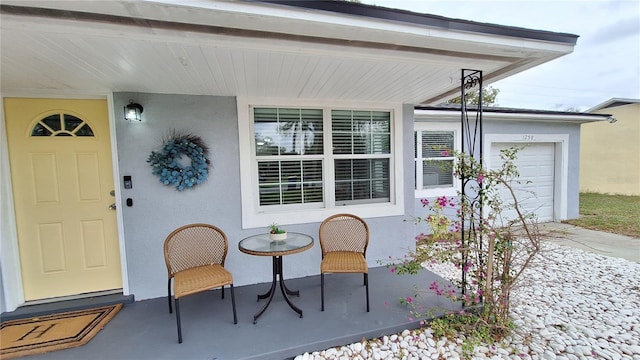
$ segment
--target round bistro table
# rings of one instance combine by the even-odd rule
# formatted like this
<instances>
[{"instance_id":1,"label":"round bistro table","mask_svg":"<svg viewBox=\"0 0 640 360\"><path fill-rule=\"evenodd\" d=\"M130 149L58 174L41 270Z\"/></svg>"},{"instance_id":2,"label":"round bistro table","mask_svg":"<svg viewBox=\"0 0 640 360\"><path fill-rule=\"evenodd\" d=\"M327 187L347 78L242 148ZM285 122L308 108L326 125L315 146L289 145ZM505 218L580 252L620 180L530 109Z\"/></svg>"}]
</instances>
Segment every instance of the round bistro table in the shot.
<instances>
[{"instance_id":1,"label":"round bistro table","mask_svg":"<svg viewBox=\"0 0 640 360\"><path fill-rule=\"evenodd\" d=\"M270 240L269 234L260 234L251 236L241 240L238 246L240 251L247 254L257 256L272 256L272 281L270 289L264 294L257 295L257 301L268 298L267 303L255 314L253 323L256 324L259 317L263 314L270 304L276 291L276 283L278 283L285 300L292 309L303 318L303 311L293 304L288 295L299 296L299 291L294 291L287 288L283 276L282 257L286 255L296 254L309 249L313 246L314 241L311 236L304 234L292 232L288 232L286 240L276 241Z\"/></svg>"}]
</instances>

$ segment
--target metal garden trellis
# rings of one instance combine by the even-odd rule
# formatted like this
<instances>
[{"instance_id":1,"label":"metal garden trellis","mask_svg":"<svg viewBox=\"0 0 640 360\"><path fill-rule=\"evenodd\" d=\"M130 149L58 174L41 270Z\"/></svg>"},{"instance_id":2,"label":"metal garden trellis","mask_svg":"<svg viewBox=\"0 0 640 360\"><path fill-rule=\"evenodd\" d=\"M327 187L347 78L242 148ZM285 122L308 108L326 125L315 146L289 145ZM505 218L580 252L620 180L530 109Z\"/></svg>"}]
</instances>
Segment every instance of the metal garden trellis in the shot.
<instances>
[{"instance_id":1,"label":"metal garden trellis","mask_svg":"<svg viewBox=\"0 0 640 360\"><path fill-rule=\"evenodd\" d=\"M477 161L478 164L483 165L483 126L482 122L483 106L483 75L481 70L461 69L461 135L462 153ZM482 236L479 228L481 224L483 212L482 195L482 183L475 178L470 178L467 174L461 173L461 203L469 204L469 208L462 207L461 220L461 238L463 250L472 241L478 241L481 249L482 246ZM467 278L466 274L468 259L468 250L463 252L461 271L462 294L465 294L467 286ZM473 94L477 92L478 105L467 104L467 97ZM483 266L483 259L479 257L477 266ZM478 208L478 212L472 210Z\"/></svg>"}]
</instances>

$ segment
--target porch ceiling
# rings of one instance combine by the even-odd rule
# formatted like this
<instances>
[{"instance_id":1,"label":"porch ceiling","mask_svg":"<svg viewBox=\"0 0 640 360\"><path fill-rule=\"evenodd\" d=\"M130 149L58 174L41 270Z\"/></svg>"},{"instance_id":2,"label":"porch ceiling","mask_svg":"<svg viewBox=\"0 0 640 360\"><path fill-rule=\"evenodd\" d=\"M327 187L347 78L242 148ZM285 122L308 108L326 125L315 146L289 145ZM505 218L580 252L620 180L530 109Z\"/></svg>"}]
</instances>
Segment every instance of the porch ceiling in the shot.
<instances>
[{"instance_id":1,"label":"porch ceiling","mask_svg":"<svg viewBox=\"0 0 640 360\"><path fill-rule=\"evenodd\" d=\"M4 95L39 93L95 94L122 91L184 94L392 102L432 104L458 94L460 68L483 70L485 82L489 83L522 71L571 52L575 43L510 35L482 33L322 10L259 2L208 1L190 2L164 1L55 1L3 0L1 7L1 90ZM353 4L364 9L381 9L367 5Z\"/></svg>"}]
</instances>

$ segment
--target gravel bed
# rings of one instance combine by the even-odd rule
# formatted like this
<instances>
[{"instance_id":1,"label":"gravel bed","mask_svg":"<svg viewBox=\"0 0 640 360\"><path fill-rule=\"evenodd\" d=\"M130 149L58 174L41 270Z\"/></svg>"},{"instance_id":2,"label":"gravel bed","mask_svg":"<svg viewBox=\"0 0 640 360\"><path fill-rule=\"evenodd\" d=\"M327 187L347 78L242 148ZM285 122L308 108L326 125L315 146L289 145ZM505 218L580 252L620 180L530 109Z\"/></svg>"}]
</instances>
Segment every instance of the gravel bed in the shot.
<instances>
[{"instance_id":1,"label":"gravel bed","mask_svg":"<svg viewBox=\"0 0 640 360\"><path fill-rule=\"evenodd\" d=\"M476 345L472 359L546 359L579 359L640 360L640 264L622 259L594 254L578 249L545 243L542 253L524 275L522 285L515 290L512 296L513 320L517 327L513 335L500 343ZM407 359L462 359L461 338L451 340L434 338L432 330L426 327L418 330L413 330L316 352L298 355L294 360ZM427 266L430 270L446 278L459 278L459 271L445 264Z\"/></svg>"}]
</instances>

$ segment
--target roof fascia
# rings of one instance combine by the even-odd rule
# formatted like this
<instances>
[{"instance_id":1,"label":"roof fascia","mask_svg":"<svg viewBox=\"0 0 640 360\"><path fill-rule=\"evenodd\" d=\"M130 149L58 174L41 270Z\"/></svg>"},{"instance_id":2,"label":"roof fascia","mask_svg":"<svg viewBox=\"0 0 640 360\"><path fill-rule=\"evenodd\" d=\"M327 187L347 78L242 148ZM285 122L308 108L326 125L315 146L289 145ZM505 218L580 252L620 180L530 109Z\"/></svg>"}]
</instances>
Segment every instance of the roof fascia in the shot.
<instances>
[{"instance_id":1,"label":"roof fascia","mask_svg":"<svg viewBox=\"0 0 640 360\"><path fill-rule=\"evenodd\" d=\"M0 11L4 16L25 17L32 17L44 19L53 19L78 23L99 23L143 29L140 33L148 37L158 35L158 33L146 31L148 28L179 32L190 32L208 34L215 34L230 37L252 38L264 42L264 40L282 41L338 46L351 49L357 48L382 50L391 51L395 53L412 53L426 55L432 55L441 59L451 57L492 61L514 62L518 59L510 56L487 54L441 49L424 46L402 45L385 42L351 39L345 39L308 35L303 35L288 33L232 27L183 22L176 22L146 18L91 12L67 10L48 7L44 8L25 7L16 5L0 4ZM559 52L564 50L553 48L547 48L546 51ZM46 28L50 23L42 21L42 29ZM564 51L560 56L571 51ZM272 42L268 46L273 47Z\"/></svg>"},{"instance_id":2,"label":"roof fascia","mask_svg":"<svg viewBox=\"0 0 640 360\"><path fill-rule=\"evenodd\" d=\"M294 33L302 37L309 36L325 37L329 35L318 32L319 27L284 26L282 20L301 23L325 24L324 31L340 26L365 31L331 33L337 38L341 36L348 41L381 41L370 32L379 31L394 33L393 45L409 45L413 47L433 47L433 43L425 46L424 37L445 41L465 41L509 48L513 51L525 48L541 51L556 53L560 56L571 52L577 41L578 35L564 34L473 22L370 5L339 1L208 1L163 0L119 1L98 2L90 1L76 1L2 0L3 11L17 11L16 7L40 9L58 10L68 14L68 18L74 16L89 19L89 13L94 15L93 21L100 21L95 15L102 15L133 19L139 21L139 25L149 25L144 22L151 20L169 23L179 23L251 30L270 33ZM360 10L363 15L353 15L354 11L344 11L343 7ZM455 24L474 24L477 26L459 26ZM213 17L214 13L231 15ZM518 32L509 32L508 29L518 29ZM336 9L324 10L332 5ZM490 29L502 29L499 31L487 31ZM534 36L541 33L546 36ZM28 14L23 10L22 15Z\"/></svg>"},{"instance_id":3,"label":"roof fascia","mask_svg":"<svg viewBox=\"0 0 640 360\"><path fill-rule=\"evenodd\" d=\"M604 121L615 122L615 118L609 114L599 114L569 113L564 114L552 113L513 112L493 112L483 111L483 119L487 120L510 121L525 121L548 122L555 122L586 123L600 121ZM461 114L460 110L432 110L416 109L414 112L414 120L452 121L461 119Z\"/></svg>"},{"instance_id":4,"label":"roof fascia","mask_svg":"<svg viewBox=\"0 0 640 360\"><path fill-rule=\"evenodd\" d=\"M529 29L524 28L477 22L440 16L378 6L345 1L309 0L305 1L295 0L250 0L257 2L289 6L317 10L322 10L331 12L398 22L408 24L453 30L521 38L563 43L573 45L577 43L578 36L571 34Z\"/></svg>"},{"instance_id":5,"label":"roof fascia","mask_svg":"<svg viewBox=\"0 0 640 360\"><path fill-rule=\"evenodd\" d=\"M591 108L586 110L585 112L592 112L600 110L607 108L612 107L612 105L618 103L622 103L619 105L615 105L617 106L621 106L633 104L640 103L640 99L624 98L612 98L608 100Z\"/></svg>"},{"instance_id":6,"label":"roof fascia","mask_svg":"<svg viewBox=\"0 0 640 360\"><path fill-rule=\"evenodd\" d=\"M216 6L215 10L228 14L234 9L245 16L253 17L251 26L243 27L236 24L232 27L212 21L210 15L216 12L204 14L179 8L169 11L167 9L149 8L124 9L121 2L98 2L101 6L94 9L86 6L95 2L82 2L50 1L44 2L23 0L19 1L5 0L0 6L3 14L18 16L27 16L81 22L91 22L140 27L146 34L148 28L205 33L258 39L282 40L335 45L353 48L384 49L400 53L404 52L443 57L454 57L466 59L481 59L491 61L502 61L512 63L489 76L485 80L503 76L513 68L534 66L534 60L516 57L510 52L529 47L530 51L544 53L551 59L570 53L574 48L570 45L529 40L525 45L521 39L512 39L481 34L464 34L442 30L425 32L417 27L399 29L397 24L377 24L361 21L355 24L350 20L324 14L319 15L325 23L332 20L334 24L343 23L348 27L361 29L356 33L362 37L334 37L335 33L329 33L320 31L306 34L293 33L291 29L273 29L268 26L284 23L273 19L293 18L299 22L302 16L310 11L283 9L277 9L277 15L265 5L257 6L255 2L230 3L217 1L204 3L213 11L211 4L222 4L227 6ZM484 53L459 47L447 49L446 46L454 43L483 44ZM176 1L157 2L142 1L136 5L158 6ZM384 33L389 37L385 41L371 36L373 30ZM434 47L431 41L424 41L425 37L440 42L441 47ZM503 52L486 53L487 49L497 49L502 48ZM265 17L262 25L255 19L256 15ZM47 5L42 7L23 6L22 5ZM318 16L311 14L313 19L317 22ZM69 3L80 6L70 8ZM144 12L144 16L132 14ZM325 31L333 27L325 25ZM313 21L310 18L302 21ZM218 20L222 13L218 12Z\"/></svg>"}]
</instances>

